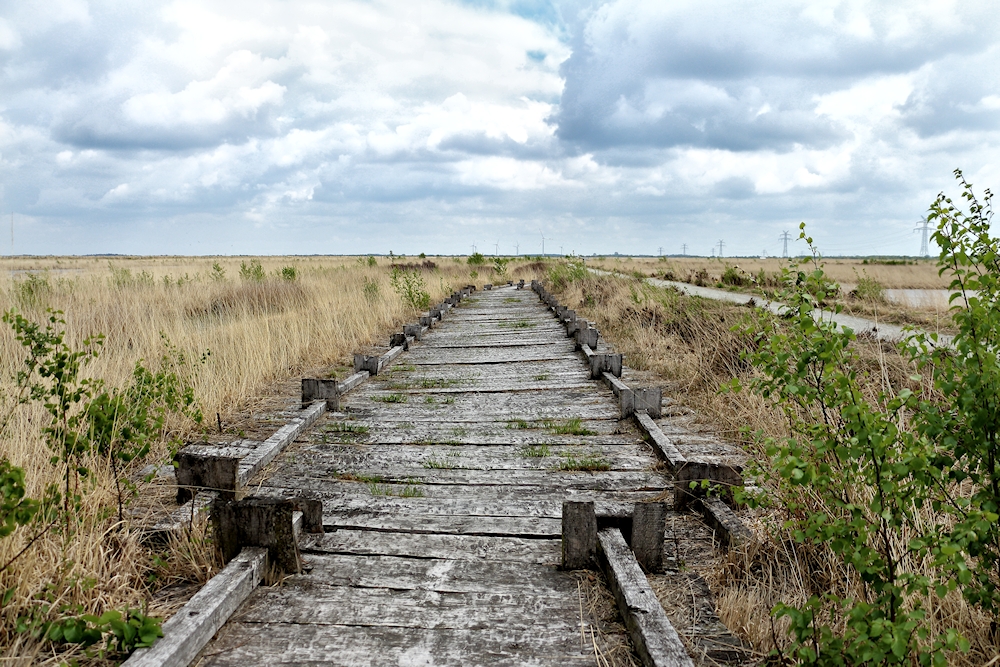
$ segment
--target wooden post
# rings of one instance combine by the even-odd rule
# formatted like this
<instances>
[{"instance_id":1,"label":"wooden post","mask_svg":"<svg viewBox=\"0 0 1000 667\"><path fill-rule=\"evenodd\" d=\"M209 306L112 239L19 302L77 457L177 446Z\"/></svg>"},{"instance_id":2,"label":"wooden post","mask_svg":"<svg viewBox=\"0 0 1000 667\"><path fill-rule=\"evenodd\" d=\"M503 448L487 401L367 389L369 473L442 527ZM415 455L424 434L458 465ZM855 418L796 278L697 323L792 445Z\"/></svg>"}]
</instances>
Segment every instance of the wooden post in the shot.
<instances>
[{"instance_id":1,"label":"wooden post","mask_svg":"<svg viewBox=\"0 0 1000 667\"><path fill-rule=\"evenodd\" d=\"M355 373L362 371L368 371L371 376L377 375L379 370L379 357L360 354L354 354L354 369Z\"/></svg>"},{"instance_id":2,"label":"wooden post","mask_svg":"<svg viewBox=\"0 0 1000 667\"><path fill-rule=\"evenodd\" d=\"M177 467L175 471L177 486L177 502L182 505L194 497L196 491L201 490L215 491L221 496L229 499L238 498L243 491L239 483L240 454L236 452L226 452L224 448L219 448L218 454L196 447L180 449L175 456Z\"/></svg>"},{"instance_id":3,"label":"wooden post","mask_svg":"<svg viewBox=\"0 0 1000 667\"><path fill-rule=\"evenodd\" d=\"M686 460L675 472L675 481L674 485L675 497L675 508L682 509L696 498L706 495L703 482L707 481L710 486L715 486L717 491L721 491L724 496L731 498L733 487L744 486L744 481L741 474L741 470L731 465L701 461Z\"/></svg>"},{"instance_id":4,"label":"wooden post","mask_svg":"<svg viewBox=\"0 0 1000 667\"><path fill-rule=\"evenodd\" d=\"M647 572L654 573L662 570L663 560L664 534L667 508L665 503L636 503L633 513L630 545L639 563Z\"/></svg>"},{"instance_id":5,"label":"wooden post","mask_svg":"<svg viewBox=\"0 0 1000 667\"><path fill-rule=\"evenodd\" d=\"M421 324L408 324L404 326L404 335L412 337L417 340L421 340L422 327Z\"/></svg>"},{"instance_id":6,"label":"wooden post","mask_svg":"<svg viewBox=\"0 0 1000 667\"><path fill-rule=\"evenodd\" d=\"M315 499L301 499L293 499L294 509L296 511L302 512L302 526L304 531L308 533L324 533L322 510L322 501Z\"/></svg>"},{"instance_id":7,"label":"wooden post","mask_svg":"<svg viewBox=\"0 0 1000 667\"><path fill-rule=\"evenodd\" d=\"M334 411L339 410L339 393L336 379L314 378L303 378L301 381L301 405L303 409L316 400L325 400L327 403L327 410Z\"/></svg>"},{"instance_id":8,"label":"wooden post","mask_svg":"<svg viewBox=\"0 0 1000 667\"><path fill-rule=\"evenodd\" d=\"M655 420L661 418L662 393L662 389L658 387L652 387L650 388L639 388L633 389L633 414L644 411Z\"/></svg>"},{"instance_id":9,"label":"wooden post","mask_svg":"<svg viewBox=\"0 0 1000 667\"><path fill-rule=\"evenodd\" d=\"M583 345L589 346L592 350L596 348L599 336L599 331L595 328L590 327L588 322L586 328L582 326L577 330L576 335L577 346L581 349Z\"/></svg>"},{"instance_id":10,"label":"wooden post","mask_svg":"<svg viewBox=\"0 0 1000 667\"><path fill-rule=\"evenodd\" d=\"M390 347L398 347L400 346L404 348L404 350L408 350L409 341L405 333L397 333L392 335L390 341Z\"/></svg>"},{"instance_id":11,"label":"wooden post","mask_svg":"<svg viewBox=\"0 0 1000 667\"><path fill-rule=\"evenodd\" d=\"M622 371L622 364L623 358L621 354L595 354L590 358L591 368L591 379L600 379L602 374L606 372L610 373L616 377L621 377Z\"/></svg>"},{"instance_id":12,"label":"wooden post","mask_svg":"<svg viewBox=\"0 0 1000 667\"><path fill-rule=\"evenodd\" d=\"M562 512L562 565L564 569L579 569L592 568L596 565L597 543L597 521L594 501L564 501Z\"/></svg>"},{"instance_id":13,"label":"wooden post","mask_svg":"<svg viewBox=\"0 0 1000 667\"><path fill-rule=\"evenodd\" d=\"M421 327L431 327L433 320L433 318L429 315L425 316L420 316L419 321Z\"/></svg>"},{"instance_id":14,"label":"wooden post","mask_svg":"<svg viewBox=\"0 0 1000 667\"><path fill-rule=\"evenodd\" d=\"M293 516L296 501L271 498L250 497L239 501L217 500L212 509L213 530L216 542L221 550L225 562L232 560L244 546L257 546L267 548L270 562L288 574L301 572L299 551L293 528Z\"/></svg>"}]
</instances>

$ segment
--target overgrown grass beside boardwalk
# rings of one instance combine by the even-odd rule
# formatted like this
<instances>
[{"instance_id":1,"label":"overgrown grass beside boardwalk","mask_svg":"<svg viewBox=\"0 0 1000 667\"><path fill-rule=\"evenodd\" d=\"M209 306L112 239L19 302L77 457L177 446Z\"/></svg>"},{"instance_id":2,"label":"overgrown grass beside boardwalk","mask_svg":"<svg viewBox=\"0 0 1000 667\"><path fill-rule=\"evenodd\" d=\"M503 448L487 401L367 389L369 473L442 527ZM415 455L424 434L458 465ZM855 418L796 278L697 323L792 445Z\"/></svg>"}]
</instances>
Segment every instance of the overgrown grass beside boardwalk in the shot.
<instances>
[{"instance_id":1,"label":"overgrown grass beside boardwalk","mask_svg":"<svg viewBox=\"0 0 1000 667\"><path fill-rule=\"evenodd\" d=\"M505 277L536 277L522 262L490 268L448 258L407 263L403 260L368 257L182 258L103 258L8 258L0 261L0 312L16 313L27 323L46 323L56 310L53 333L61 332L68 354L90 349L97 354L82 360L74 387L100 379L103 389L66 401L65 424L45 435L54 422L42 403L59 392L51 378L32 373L29 381L56 393L34 396L19 391L18 374L29 370L31 350L17 341L10 325L0 327L0 450L4 493L0 538L0 620L0 656L27 664L56 664L84 656L82 646L88 643L96 661L117 659L142 639L119 620L101 616L110 611L137 610L140 618L169 613L217 568L213 548L202 536L154 549L143 547L126 511L119 521L118 491L130 497L130 482L144 488L138 472L144 465L168 461L172 442L202 438L206 433L236 439L242 436L230 424L260 409L282 381L329 369L347 371L352 353L386 343L390 333L412 319L426 302L439 300L470 281L471 272L490 281L500 268ZM124 405L134 407L137 363L154 377L170 376L178 392L190 388L191 410L164 410L162 422L149 418L137 447L118 457L123 441L136 444L137 432L122 436ZM93 427L102 422L114 439L103 446ZM100 334L104 343L96 347L85 340ZM118 642L116 633L135 635L128 643ZM200 424L190 418L197 408L205 418ZM100 423L98 413L111 417Z\"/></svg>"},{"instance_id":2,"label":"overgrown grass beside boardwalk","mask_svg":"<svg viewBox=\"0 0 1000 667\"><path fill-rule=\"evenodd\" d=\"M783 300L793 306L793 316L784 320L764 311L693 298L648 286L641 277L594 276L576 262L554 267L547 278L562 301L596 324L632 368L657 373L671 398L695 410L705 424L751 451L759 465L749 473L766 495L746 499L754 509L743 512L757 533L758 544L703 571L713 582L722 619L763 653L773 652L780 664L932 664L983 665L999 654L995 633L1000 586L997 489L1000 480L997 409L997 335L1000 331L996 303L1000 278L998 240L989 236L989 203L977 200L962 181L971 208L964 214L942 197L932 212L943 223L935 240L944 249L940 261L954 288L968 295L954 312L957 352L928 340L897 346L855 336L815 322L808 313L828 296L829 278L812 266L795 268L787 277Z\"/></svg>"}]
</instances>

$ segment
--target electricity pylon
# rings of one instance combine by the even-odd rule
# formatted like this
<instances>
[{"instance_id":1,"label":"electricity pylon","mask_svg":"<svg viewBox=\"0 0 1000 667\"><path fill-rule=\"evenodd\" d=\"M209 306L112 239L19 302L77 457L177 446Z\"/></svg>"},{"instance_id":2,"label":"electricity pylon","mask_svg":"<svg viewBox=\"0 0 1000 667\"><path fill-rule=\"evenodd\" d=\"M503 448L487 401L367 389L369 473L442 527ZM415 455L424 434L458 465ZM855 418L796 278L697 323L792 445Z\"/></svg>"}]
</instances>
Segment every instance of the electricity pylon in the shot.
<instances>
[{"instance_id":1,"label":"electricity pylon","mask_svg":"<svg viewBox=\"0 0 1000 667\"><path fill-rule=\"evenodd\" d=\"M913 231L922 230L922 239L921 243L920 256L925 257L929 257L928 238L928 232L931 222L925 218L922 218Z\"/></svg>"},{"instance_id":2,"label":"electricity pylon","mask_svg":"<svg viewBox=\"0 0 1000 667\"><path fill-rule=\"evenodd\" d=\"M788 231L784 231L779 237L783 242L783 249L782 258L788 258L788 242L792 236Z\"/></svg>"}]
</instances>

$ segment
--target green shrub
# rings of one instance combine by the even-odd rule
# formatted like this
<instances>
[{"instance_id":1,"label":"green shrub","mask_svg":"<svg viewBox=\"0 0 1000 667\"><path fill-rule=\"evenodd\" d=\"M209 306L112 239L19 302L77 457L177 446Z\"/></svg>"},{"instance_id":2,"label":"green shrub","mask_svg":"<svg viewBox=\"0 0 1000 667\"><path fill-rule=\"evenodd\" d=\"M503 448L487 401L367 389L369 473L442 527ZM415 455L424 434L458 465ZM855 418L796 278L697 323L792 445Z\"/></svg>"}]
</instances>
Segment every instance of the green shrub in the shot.
<instances>
[{"instance_id":1,"label":"green shrub","mask_svg":"<svg viewBox=\"0 0 1000 667\"><path fill-rule=\"evenodd\" d=\"M292 266L287 266L281 268L277 275L282 279L288 281L294 281L298 278L298 273L296 268Z\"/></svg>"},{"instance_id":2,"label":"green shrub","mask_svg":"<svg viewBox=\"0 0 1000 667\"><path fill-rule=\"evenodd\" d=\"M391 286L408 306L416 310L423 310L429 307L431 298L424 281L417 270L406 271L393 267L391 275Z\"/></svg>"},{"instance_id":3,"label":"green shrub","mask_svg":"<svg viewBox=\"0 0 1000 667\"><path fill-rule=\"evenodd\" d=\"M25 310L41 308L47 304L52 291L47 275L42 275L34 273L28 273L22 279L13 281L13 297L18 306Z\"/></svg>"},{"instance_id":4,"label":"green shrub","mask_svg":"<svg viewBox=\"0 0 1000 667\"><path fill-rule=\"evenodd\" d=\"M241 262L240 272L240 276L242 280L250 282L264 282L266 275L259 260L253 258L249 263Z\"/></svg>"},{"instance_id":5,"label":"green shrub","mask_svg":"<svg viewBox=\"0 0 1000 667\"><path fill-rule=\"evenodd\" d=\"M467 260L468 265L477 266L485 264L486 260L483 254L478 252L474 252Z\"/></svg>"},{"instance_id":6,"label":"green shrub","mask_svg":"<svg viewBox=\"0 0 1000 667\"><path fill-rule=\"evenodd\" d=\"M578 262L567 261L554 264L548 271L548 278L554 290L562 290L571 283L585 279L588 275L587 269L582 263Z\"/></svg>"},{"instance_id":7,"label":"green shrub","mask_svg":"<svg viewBox=\"0 0 1000 667\"><path fill-rule=\"evenodd\" d=\"M827 296L831 283L820 268L809 273L786 269L782 300L790 306L788 322L757 338L758 349L745 355L760 371L749 386L784 412L792 434L785 440L763 440L772 466L759 474L772 482L779 502L788 508L787 528L795 541L836 554L865 589L860 599L836 589L814 594L803 604L778 603L773 614L788 619L792 642L789 657L798 665L946 665L952 652L968 650L969 644L953 627L931 635L927 602L956 590L996 621L1000 606L1000 312L1000 242L989 234L992 215L990 192L980 201L957 171L969 212L963 211L942 193L932 205L928 219L936 221L940 271L952 277L953 320L957 330L951 346L939 344L936 334L916 333L899 345L902 353L919 372L901 387L884 382L878 396L864 393L861 382L865 370L852 331L813 317L812 311Z\"/></svg>"},{"instance_id":8,"label":"green shrub","mask_svg":"<svg viewBox=\"0 0 1000 667\"><path fill-rule=\"evenodd\" d=\"M883 285L873 278L866 275L858 277L858 282L856 288L852 291L851 296L855 298L875 303L886 303L885 290Z\"/></svg>"}]
</instances>

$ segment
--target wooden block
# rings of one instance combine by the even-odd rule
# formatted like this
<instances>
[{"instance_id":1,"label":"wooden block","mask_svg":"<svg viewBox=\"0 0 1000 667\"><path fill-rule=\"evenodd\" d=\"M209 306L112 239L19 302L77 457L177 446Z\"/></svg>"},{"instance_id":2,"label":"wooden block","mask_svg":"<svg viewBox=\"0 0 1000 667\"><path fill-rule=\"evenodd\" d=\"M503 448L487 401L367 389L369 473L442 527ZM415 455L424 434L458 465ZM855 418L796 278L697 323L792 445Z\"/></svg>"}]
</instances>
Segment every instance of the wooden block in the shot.
<instances>
[{"instance_id":1,"label":"wooden block","mask_svg":"<svg viewBox=\"0 0 1000 667\"><path fill-rule=\"evenodd\" d=\"M594 501L564 501L562 508L562 568L567 569L578 569L593 568L596 564L597 534L597 522Z\"/></svg>"},{"instance_id":2,"label":"wooden block","mask_svg":"<svg viewBox=\"0 0 1000 667\"><path fill-rule=\"evenodd\" d=\"M240 456L219 448L218 453L190 448L184 448L177 452L175 459L177 466L175 473L177 484L177 503L182 504L194 497L196 491L212 491L231 499L240 496L242 491L239 479Z\"/></svg>"},{"instance_id":3,"label":"wooden block","mask_svg":"<svg viewBox=\"0 0 1000 667\"><path fill-rule=\"evenodd\" d=\"M430 328L433 322L433 318L429 315L419 317L419 322L421 327L425 327Z\"/></svg>"},{"instance_id":4,"label":"wooden block","mask_svg":"<svg viewBox=\"0 0 1000 667\"><path fill-rule=\"evenodd\" d=\"M662 571L665 526L667 509L666 504L661 502L652 503L637 503L633 509L630 545L638 562L646 572L656 573Z\"/></svg>"},{"instance_id":5,"label":"wooden block","mask_svg":"<svg viewBox=\"0 0 1000 667\"><path fill-rule=\"evenodd\" d=\"M395 347L400 346L407 350L409 345L409 340L405 333L396 333L391 336L390 343L390 347Z\"/></svg>"},{"instance_id":6,"label":"wooden block","mask_svg":"<svg viewBox=\"0 0 1000 667\"><path fill-rule=\"evenodd\" d=\"M681 508L685 507L696 498L703 496L707 493L701 482L707 481L710 487L719 492L725 497L732 499L732 488L743 486L742 470L735 466L712 462L687 460L674 471L675 477L675 508Z\"/></svg>"},{"instance_id":7,"label":"wooden block","mask_svg":"<svg viewBox=\"0 0 1000 667\"><path fill-rule=\"evenodd\" d=\"M695 667L681 639L667 618L662 606L650 586L635 557L617 528L606 528L598 532L598 542L602 564L636 652L646 667Z\"/></svg>"},{"instance_id":8,"label":"wooden block","mask_svg":"<svg viewBox=\"0 0 1000 667\"><path fill-rule=\"evenodd\" d=\"M623 357L621 354L599 354L595 353L590 357L591 371L591 379L601 379L602 373L607 372L617 377L621 377Z\"/></svg>"},{"instance_id":9,"label":"wooden block","mask_svg":"<svg viewBox=\"0 0 1000 667\"><path fill-rule=\"evenodd\" d=\"M404 333L406 336L415 338L417 340L421 340L421 333L423 327L419 324L410 324L404 325Z\"/></svg>"},{"instance_id":10,"label":"wooden block","mask_svg":"<svg viewBox=\"0 0 1000 667\"><path fill-rule=\"evenodd\" d=\"M493 286L492 284L485 284L484 286L484 290L492 290Z\"/></svg>"},{"instance_id":11,"label":"wooden block","mask_svg":"<svg viewBox=\"0 0 1000 667\"><path fill-rule=\"evenodd\" d=\"M354 354L354 367L355 373L366 371L372 376L378 375L379 369L379 357L360 354Z\"/></svg>"},{"instance_id":12,"label":"wooden block","mask_svg":"<svg viewBox=\"0 0 1000 667\"><path fill-rule=\"evenodd\" d=\"M442 317L442 310L439 308L432 308L429 312L430 317L434 319L440 320Z\"/></svg>"},{"instance_id":13,"label":"wooden block","mask_svg":"<svg viewBox=\"0 0 1000 667\"><path fill-rule=\"evenodd\" d=\"M324 533L322 501L317 499L296 498L292 500L295 511L302 513L302 526L304 531L308 533L319 534Z\"/></svg>"},{"instance_id":14,"label":"wooden block","mask_svg":"<svg viewBox=\"0 0 1000 667\"><path fill-rule=\"evenodd\" d=\"M163 635L151 648L136 650L122 666L133 667L187 667L215 634L258 585L266 568L268 550L261 548L245 548L220 572L213 577L179 610L162 625Z\"/></svg>"},{"instance_id":15,"label":"wooden block","mask_svg":"<svg viewBox=\"0 0 1000 667\"><path fill-rule=\"evenodd\" d=\"M301 405L303 409L315 401L320 400L326 401L328 410L335 411L339 409L339 392L336 379L314 378L303 378L301 381Z\"/></svg>"},{"instance_id":16,"label":"wooden block","mask_svg":"<svg viewBox=\"0 0 1000 667\"><path fill-rule=\"evenodd\" d=\"M645 412L654 419L661 418L662 402L662 389L658 387L652 387L650 388L633 388L633 413Z\"/></svg>"},{"instance_id":17,"label":"wooden block","mask_svg":"<svg viewBox=\"0 0 1000 667\"><path fill-rule=\"evenodd\" d=\"M212 509L213 534L226 562L230 561L247 545L267 548L269 561L287 573L299 573L301 568L298 548L293 526L293 514L296 510L295 501L272 498L249 497L238 501L217 500Z\"/></svg>"},{"instance_id":18,"label":"wooden block","mask_svg":"<svg viewBox=\"0 0 1000 667\"><path fill-rule=\"evenodd\" d=\"M576 339L578 347L582 348L584 345L589 346L592 350L596 348L599 337L599 331L595 328L590 327L588 322L586 329L581 326L576 332Z\"/></svg>"}]
</instances>

